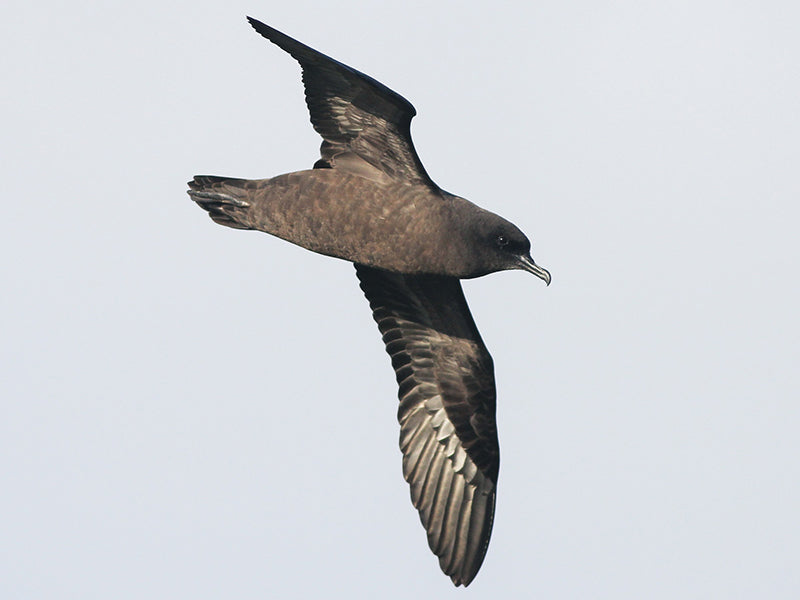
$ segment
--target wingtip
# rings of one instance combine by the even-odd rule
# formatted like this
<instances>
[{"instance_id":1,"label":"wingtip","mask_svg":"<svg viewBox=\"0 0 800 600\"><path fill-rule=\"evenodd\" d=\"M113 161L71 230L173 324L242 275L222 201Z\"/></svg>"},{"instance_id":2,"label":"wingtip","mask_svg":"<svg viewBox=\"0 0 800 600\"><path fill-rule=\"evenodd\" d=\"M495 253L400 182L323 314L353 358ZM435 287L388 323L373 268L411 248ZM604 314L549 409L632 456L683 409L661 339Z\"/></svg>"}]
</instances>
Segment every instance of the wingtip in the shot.
<instances>
[{"instance_id":1,"label":"wingtip","mask_svg":"<svg viewBox=\"0 0 800 600\"><path fill-rule=\"evenodd\" d=\"M466 588L471 584L477 574L478 573L470 573L465 575L462 573L456 574L450 576L451 580L455 587L462 587Z\"/></svg>"},{"instance_id":2,"label":"wingtip","mask_svg":"<svg viewBox=\"0 0 800 600\"><path fill-rule=\"evenodd\" d=\"M300 59L297 53L299 49L304 49L313 53L317 52L278 30L252 17L246 16L247 20L255 31L264 38L290 54L298 60Z\"/></svg>"},{"instance_id":3,"label":"wingtip","mask_svg":"<svg viewBox=\"0 0 800 600\"><path fill-rule=\"evenodd\" d=\"M262 22L250 16L246 16L247 20L253 29L258 33L265 37L265 31L267 31L271 28Z\"/></svg>"},{"instance_id":4,"label":"wingtip","mask_svg":"<svg viewBox=\"0 0 800 600\"><path fill-rule=\"evenodd\" d=\"M477 569L466 571L466 569L461 569L456 572L449 574L451 580L456 587L468 587L476 577L477 573ZM480 562L478 568L480 568Z\"/></svg>"},{"instance_id":5,"label":"wingtip","mask_svg":"<svg viewBox=\"0 0 800 600\"><path fill-rule=\"evenodd\" d=\"M248 16L246 18L253 29L258 33L264 37L271 40L271 36L275 35L275 33L281 33L276 30L270 26L252 17Z\"/></svg>"}]
</instances>

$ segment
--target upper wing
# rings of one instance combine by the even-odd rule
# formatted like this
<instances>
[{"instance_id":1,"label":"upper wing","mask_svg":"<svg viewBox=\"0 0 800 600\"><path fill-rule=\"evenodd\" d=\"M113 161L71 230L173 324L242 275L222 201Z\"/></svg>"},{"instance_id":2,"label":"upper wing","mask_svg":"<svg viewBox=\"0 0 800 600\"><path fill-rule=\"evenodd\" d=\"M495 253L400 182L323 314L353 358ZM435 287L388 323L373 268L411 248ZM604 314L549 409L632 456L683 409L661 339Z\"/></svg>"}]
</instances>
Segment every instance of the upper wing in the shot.
<instances>
[{"instance_id":1,"label":"upper wing","mask_svg":"<svg viewBox=\"0 0 800 600\"><path fill-rule=\"evenodd\" d=\"M432 550L439 557L442 570L458 585L468 585L479 570L487 549L492 527L499 456L495 417L496 399L492 360L478 333L463 295L459 280L451 277L402 275L356 264L356 270L391 358L399 386L400 405L398 415L401 426L400 446L403 453L403 473L411 488L412 502L418 510Z\"/></svg>"},{"instance_id":2,"label":"upper wing","mask_svg":"<svg viewBox=\"0 0 800 600\"><path fill-rule=\"evenodd\" d=\"M324 139L321 150L322 159L314 166L321 167L338 167L359 171L358 162L363 161L389 178L435 186L425 171L414 149L410 133L410 122L416 111L408 101L376 80L337 61L252 18L247 18L256 31L295 58L302 67L306 98L313 126Z\"/></svg>"}]
</instances>

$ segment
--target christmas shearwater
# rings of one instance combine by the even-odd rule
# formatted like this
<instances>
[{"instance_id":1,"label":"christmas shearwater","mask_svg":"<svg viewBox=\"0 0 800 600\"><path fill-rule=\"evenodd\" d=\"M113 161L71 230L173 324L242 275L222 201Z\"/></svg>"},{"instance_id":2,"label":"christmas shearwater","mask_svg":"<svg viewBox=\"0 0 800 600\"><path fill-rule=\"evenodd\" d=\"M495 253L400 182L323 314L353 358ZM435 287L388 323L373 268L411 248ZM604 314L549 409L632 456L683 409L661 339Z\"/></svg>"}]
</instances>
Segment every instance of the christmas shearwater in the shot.
<instances>
[{"instance_id":1,"label":"christmas shearwater","mask_svg":"<svg viewBox=\"0 0 800 600\"><path fill-rule=\"evenodd\" d=\"M425 171L411 141L410 124L416 110L406 99L373 79L248 16L253 29L296 59L301 65L306 100L313 127L322 136L321 156L310 169L258 180L196 175L188 193L218 223L229 227L263 231L313 251L353 262L394 368L399 389L400 446L403 454L403 472L432 549L444 571L456 585L469 585L483 562L492 529L499 464L499 451L495 419L496 397L492 359L475 326L458 280L510 269L523 269L550 283L550 274L531 259L529 239L512 223L438 187Z\"/></svg>"}]
</instances>

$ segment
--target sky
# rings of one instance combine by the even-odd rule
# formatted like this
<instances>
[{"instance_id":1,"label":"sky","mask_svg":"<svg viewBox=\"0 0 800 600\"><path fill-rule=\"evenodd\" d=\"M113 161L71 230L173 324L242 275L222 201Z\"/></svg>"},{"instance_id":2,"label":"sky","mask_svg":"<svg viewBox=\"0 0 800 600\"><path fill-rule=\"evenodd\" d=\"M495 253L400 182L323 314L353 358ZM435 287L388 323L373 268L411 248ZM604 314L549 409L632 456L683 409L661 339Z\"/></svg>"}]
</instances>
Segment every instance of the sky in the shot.
<instances>
[{"instance_id":1,"label":"sky","mask_svg":"<svg viewBox=\"0 0 800 600\"><path fill-rule=\"evenodd\" d=\"M0 183L0 597L7 599L470 597L574 599L797 598L800 593L800 470L798 220L800 145L800 5L792 2L407 2L401 6L379 2L62 2L5 0L0 17ZM553 273L551 287L521 271L496 274L463 283L472 313L495 360L502 459L494 533L484 566L469 589L455 589L429 550L401 472L395 376L350 264L316 255L269 236L219 227L188 199L185 182L197 173L259 178L311 167L320 141L308 122L297 63L249 29L247 13L374 77L410 100L419 112L411 127L420 157L437 184L511 220L532 238L534 259Z\"/></svg>"}]
</instances>

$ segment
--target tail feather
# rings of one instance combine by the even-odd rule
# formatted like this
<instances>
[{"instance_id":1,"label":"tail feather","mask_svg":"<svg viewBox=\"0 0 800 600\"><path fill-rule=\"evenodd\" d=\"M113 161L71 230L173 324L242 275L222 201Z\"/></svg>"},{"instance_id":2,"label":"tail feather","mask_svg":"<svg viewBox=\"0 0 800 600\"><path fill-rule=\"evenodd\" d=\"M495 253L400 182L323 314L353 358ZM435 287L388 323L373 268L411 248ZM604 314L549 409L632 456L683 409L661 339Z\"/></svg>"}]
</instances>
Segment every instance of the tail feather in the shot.
<instances>
[{"instance_id":1,"label":"tail feather","mask_svg":"<svg viewBox=\"0 0 800 600\"><path fill-rule=\"evenodd\" d=\"M188 182L189 188L188 193L191 197L200 207L209 212L209 216L219 224L238 229L252 229L249 216L249 209L251 205L248 199L248 190L246 185L250 180L212 176L195 176L193 180Z\"/></svg>"}]
</instances>

